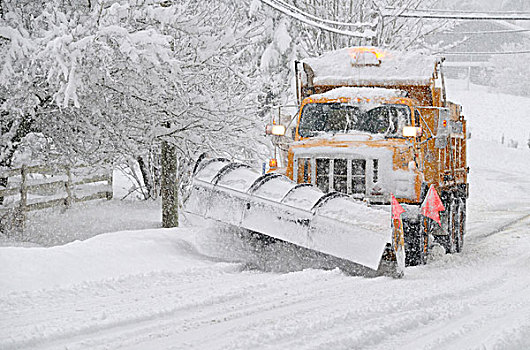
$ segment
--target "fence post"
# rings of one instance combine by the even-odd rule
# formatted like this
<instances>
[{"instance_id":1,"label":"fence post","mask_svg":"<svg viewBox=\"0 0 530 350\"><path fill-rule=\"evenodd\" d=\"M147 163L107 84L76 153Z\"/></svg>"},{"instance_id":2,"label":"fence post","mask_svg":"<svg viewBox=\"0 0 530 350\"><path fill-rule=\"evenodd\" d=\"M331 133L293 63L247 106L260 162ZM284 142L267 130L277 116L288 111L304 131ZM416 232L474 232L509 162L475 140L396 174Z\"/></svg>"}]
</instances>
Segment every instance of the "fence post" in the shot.
<instances>
[{"instance_id":1,"label":"fence post","mask_svg":"<svg viewBox=\"0 0 530 350\"><path fill-rule=\"evenodd\" d=\"M110 173L107 179L107 183L110 188L110 191L107 191L106 195L106 199L110 201L113 197L113 165L110 169Z\"/></svg>"},{"instance_id":2,"label":"fence post","mask_svg":"<svg viewBox=\"0 0 530 350\"><path fill-rule=\"evenodd\" d=\"M178 201L178 190L176 185L177 179L177 169L176 148L166 141L162 141L161 150L162 156L161 163L162 167L161 182L162 210L162 226L165 228L174 227L178 227L178 213L177 209Z\"/></svg>"},{"instance_id":3,"label":"fence post","mask_svg":"<svg viewBox=\"0 0 530 350\"><path fill-rule=\"evenodd\" d=\"M73 183L72 181L71 170L69 166L66 166L67 181L65 183L65 188L67 195L66 199L65 200L65 204L66 208L70 208L72 204L74 199L72 193L73 193L72 189Z\"/></svg>"},{"instance_id":4,"label":"fence post","mask_svg":"<svg viewBox=\"0 0 530 350\"><path fill-rule=\"evenodd\" d=\"M7 188L8 182L8 176L6 176L0 175L0 187L2 187ZM4 196L2 195L0 195L0 204L1 206L4 202ZM1 170L1 166L0 168Z\"/></svg>"},{"instance_id":5,"label":"fence post","mask_svg":"<svg viewBox=\"0 0 530 350\"><path fill-rule=\"evenodd\" d=\"M26 183L27 177L27 168L24 164L21 167L21 173L20 196L20 201L19 206L16 210L15 215L15 227L23 233L25 226L27 206L27 187Z\"/></svg>"}]
</instances>

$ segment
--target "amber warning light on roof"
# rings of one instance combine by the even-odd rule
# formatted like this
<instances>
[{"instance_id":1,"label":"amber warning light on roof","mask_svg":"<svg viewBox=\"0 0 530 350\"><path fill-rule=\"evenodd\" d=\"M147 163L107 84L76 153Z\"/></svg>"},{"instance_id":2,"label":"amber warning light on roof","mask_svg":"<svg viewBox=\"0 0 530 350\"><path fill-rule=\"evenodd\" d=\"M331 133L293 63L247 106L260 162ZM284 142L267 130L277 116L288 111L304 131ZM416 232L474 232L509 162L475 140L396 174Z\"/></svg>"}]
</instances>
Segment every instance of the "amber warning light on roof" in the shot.
<instances>
[{"instance_id":1,"label":"amber warning light on roof","mask_svg":"<svg viewBox=\"0 0 530 350\"><path fill-rule=\"evenodd\" d=\"M380 66L382 59L385 55L384 51L382 51L376 48L368 47L357 47L351 49L349 53L351 58L351 62L352 66Z\"/></svg>"}]
</instances>

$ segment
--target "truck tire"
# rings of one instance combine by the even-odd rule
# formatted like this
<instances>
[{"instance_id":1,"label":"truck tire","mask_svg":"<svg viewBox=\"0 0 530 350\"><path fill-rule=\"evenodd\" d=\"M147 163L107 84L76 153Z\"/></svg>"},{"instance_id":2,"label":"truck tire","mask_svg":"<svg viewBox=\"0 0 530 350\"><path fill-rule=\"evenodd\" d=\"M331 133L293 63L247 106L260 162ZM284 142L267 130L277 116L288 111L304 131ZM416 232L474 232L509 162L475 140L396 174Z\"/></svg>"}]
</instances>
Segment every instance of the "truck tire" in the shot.
<instances>
[{"instance_id":1,"label":"truck tire","mask_svg":"<svg viewBox=\"0 0 530 350\"><path fill-rule=\"evenodd\" d=\"M444 248L446 253L452 254L457 252L457 223L458 203L458 199L450 197L444 205L446 209L441 219L442 221L442 226L447 233L446 235L441 235L436 237L436 241L441 244Z\"/></svg>"},{"instance_id":2,"label":"truck tire","mask_svg":"<svg viewBox=\"0 0 530 350\"><path fill-rule=\"evenodd\" d=\"M465 199L461 198L457 199L458 203L456 219L456 236L455 234L456 242L456 252L461 252L463 248L464 242L465 229L466 215L466 204Z\"/></svg>"}]
</instances>

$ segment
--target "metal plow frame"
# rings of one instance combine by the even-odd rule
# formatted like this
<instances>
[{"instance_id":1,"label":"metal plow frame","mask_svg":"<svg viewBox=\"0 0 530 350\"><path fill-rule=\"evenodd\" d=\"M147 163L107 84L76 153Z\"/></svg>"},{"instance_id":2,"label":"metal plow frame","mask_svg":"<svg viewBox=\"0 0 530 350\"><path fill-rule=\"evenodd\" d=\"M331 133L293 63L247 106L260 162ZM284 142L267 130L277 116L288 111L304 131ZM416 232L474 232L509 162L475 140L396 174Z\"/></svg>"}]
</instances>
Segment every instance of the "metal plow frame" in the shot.
<instances>
[{"instance_id":1,"label":"metal plow frame","mask_svg":"<svg viewBox=\"0 0 530 350\"><path fill-rule=\"evenodd\" d=\"M360 205L341 193L334 192L325 194L311 184L297 184L283 175L272 173L262 175L244 164L230 162L224 158L206 160L196 167L191 193L183 210L190 214L243 228L329 256L335 266L349 273L370 276L385 274L395 275L394 263L385 260L392 260L388 247L392 240L389 214L387 230L374 231L367 227L346 222L321 213L334 198L347 198L346 205L351 201L352 207ZM302 191L306 192L304 205L297 206L293 205ZM265 187L279 189L277 193L271 192L263 194ZM231 182L227 179L231 175L242 175Z\"/></svg>"}]
</instances>

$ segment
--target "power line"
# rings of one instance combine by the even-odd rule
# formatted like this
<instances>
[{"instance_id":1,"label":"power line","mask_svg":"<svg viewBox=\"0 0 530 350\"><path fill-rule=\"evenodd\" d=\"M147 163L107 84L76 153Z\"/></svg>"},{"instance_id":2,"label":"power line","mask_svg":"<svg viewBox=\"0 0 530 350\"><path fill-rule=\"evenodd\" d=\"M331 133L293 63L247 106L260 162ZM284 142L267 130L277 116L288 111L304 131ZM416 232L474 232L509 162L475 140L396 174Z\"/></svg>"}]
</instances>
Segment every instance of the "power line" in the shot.
<instances>
[{"instance_id":1,"label":"power line","mask_svg":"<svg viewBox=\"0 0 530 350\"><path fill-rule=\"evenodd\" d=\"M319 23L307 18L303 15L299 13L293 13L292 11L272 2L271 0L261 0L262 2L279 11L289 16L309 25L314 26L327 31L342 35L359 38L373 38L375 34L372 30L368 30L364 32L356 32L345 30L338 29Z\"/></svg>"},{"instance_id":2,"label":"power line","mask_svg":"<svg viewBox=\"0 0 530 350\"><path fill-rule=\"evenodd\" d=\"M530 30L530 29L515 29L511 30L504 30L488 31L484 31L464 32L440 32L440 34L452 34L471 35L480 35L485 34L483 35L494 34L514 33L525 32L529 32Z\"/></svg>"},{"instance_id":3,"label":"power line","mask_svg":"<svg viewBox=\"0 0 530 350\"><path fill-rule=\"evenodd\" d=\"M495 52L444 52L442 53L440 52L436 54L449 55L504 55L525 54L530 54L530 50L523 50L521 51L515 51Z\"/></svg>"},{"instance_id":4,"label":"power line","mask_svg":"<svg viewBox=\"0 0 530 350\"><path fill-rule=\"evenodd\" d=\"M377 24L367 22L363 23L351 23L341 22L320 18L310 14L294 6L284 2L280 0L273 0L273 1L282 5L283 7L288 8L293 11L297 12L304 16L317 21L324 23L335 25L343 26L347 26L361 28L372 28Z\"/></svg>"},{"instance_id":5,"label":"power line","mask_svg":"<svg viewBox=\"0 0 530 350\"><path fill-rule=\"evenodd\" d=\"M445 13L468 14L478 14L476 13L484 14L507 15L511 15L515 14L520 15L529 15L530 17L530 12L526 11L483 11L461 10L455 10L435 9L413 9L412 11L417 12L440 13ZM386 7L385 10L400 10L399 8L391 7Z\"/></svg>"},{"instance_id":6,"label":"power line","mask_svg":"<svg viewBox=\"0 0 530 350\"><path fill-rule=\"evenodd\" d=\"M382 13L383 17L415 18L434 19L461 20L513 20L526 21L530 20L530 14L526 15L491 15L482 13L456 14L452 15L450 14L436 14L435 11L431 11L431 13L425 13L410 11L405 11L402 13Z\"/></svg>"}]
</instances>

